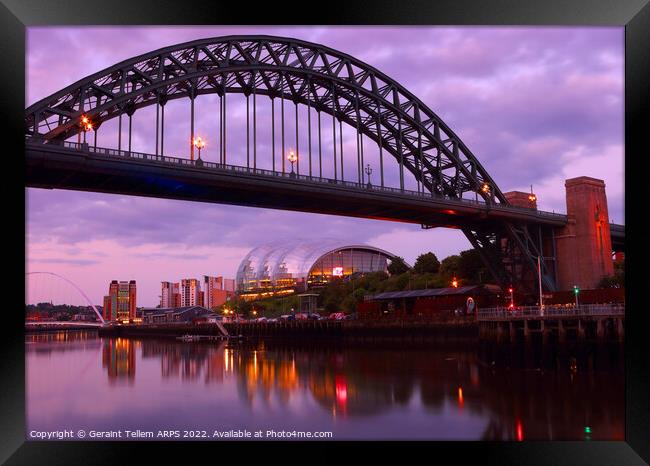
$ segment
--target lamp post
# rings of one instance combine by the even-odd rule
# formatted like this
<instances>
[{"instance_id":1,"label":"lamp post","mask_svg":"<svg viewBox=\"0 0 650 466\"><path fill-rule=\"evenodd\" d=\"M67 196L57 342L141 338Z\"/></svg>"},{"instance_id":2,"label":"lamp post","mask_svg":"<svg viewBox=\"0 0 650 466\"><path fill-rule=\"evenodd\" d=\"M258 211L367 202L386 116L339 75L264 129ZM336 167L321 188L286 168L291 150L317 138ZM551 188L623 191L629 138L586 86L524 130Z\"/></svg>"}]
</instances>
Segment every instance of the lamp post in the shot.
<instances>
[{"instance_id":1,"label":"lamp post","mask_svg":"<svg viewBox=\"0 0 650 466\"><path fill-rule=\"evenodd\" d=\"M369 188L371 188L370 175L371 175L373 171L369 164L368 163L365 169L366 170L364 170L368 177L368 181L367 186Z\"/></svg>"},{"instance_id":2,"label":"lamp post","mask_svg":"<svg viewBox=\"0 0 650 466\"><path fill-rule=\"evenodd\" d=\"M579 301L578 297L580 289L579 288L577 285L574 285L574 287L575 303L576 309L577 309L579 305Z\"/></svg>"},{"instance_id":3,"label":"lamp post","mask_svg":"<svg viewBox=\"0 0 650 466\"><path fill-rule=\"evenodd\" d=\"M298 158L298 157L292 149L288 154L287 158L291 164L291 170L290 177L295 177L296 175L294 171L294 165Z\"/></svg>"},{"instance_id":4,"label":"lamp post","mask_svg":"<svg viewBox=\"0 0 650 466\"><path fill-rule=\"evenodd\" d=\"M81 119L81 121L80 125L83 131L83 139L84 137L83 143L86 144L86 132L93 129L92 123L88 117L89 116L83 115Z\"/></svg>"},{"instance_id":5,"label":"lamp post","mask_svg":"<svg viewBox=\"0 0 650 466\"><path fill-rule=\"evenodd\" d=\"M510 307L513 309L514 309L514 290L512 286L511 285L509 289L511 301Z\"/></svg>"},{"instance_id":6,"label":"lamp post","mask_svg":"<svg viewBox=\"0 0 650 466\"><path fill-rule=\"evenodd\" d=\"M457 288L458 286L458 282L456 278L457 277L454 277L451 284L453 286L451 287Z\"/></svg>"},{"instance_id":7,"label":"lamp post","mask_svg":"<svg viewBox=\"0 0 650 466\"><path fill-rule=\"evenodd\" d=\"M198 150L198 160L201 160L201 149L205 147L206 143L199 135L198 137L194 138L193 142L194 148L195 146Z\"/></svg>"},{"instance_id":8,"label":"lamp post","mask_svg":"<svg viewBox=\"0 0 650 466\"><path fill-rule=\"evenodd\" d=\"M540 311L540 315L542 316L544 315L543 296L542 286L541 267L541 258L539 255L537 258L538 273L539 295Z\"/></svg>"}]
</instances>

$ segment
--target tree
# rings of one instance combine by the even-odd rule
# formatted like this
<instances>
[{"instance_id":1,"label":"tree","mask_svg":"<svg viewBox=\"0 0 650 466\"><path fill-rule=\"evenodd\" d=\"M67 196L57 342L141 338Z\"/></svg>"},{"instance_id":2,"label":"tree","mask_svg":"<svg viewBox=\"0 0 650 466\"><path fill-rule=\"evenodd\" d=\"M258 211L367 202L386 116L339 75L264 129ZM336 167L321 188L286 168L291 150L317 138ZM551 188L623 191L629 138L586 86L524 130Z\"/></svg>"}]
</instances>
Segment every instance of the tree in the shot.
<instances>
[{"instance_id":1,"label":"tree","mask_svg":"<svg viewBox=\"0 0 650 466\"><path fill-rule=\"evenodd\" d=\"M402 257L394 257L391 261L387 268L389 273L392 275L399 275L405 273L409 270L409 266L407 265Z\"/></svg>"},{"instance_id":2,"label":"tree","mask_svg":"<svg viewBox=\"0 0 650 466\"><path fill-rule=\"evenodd\" d=\"M599 289L608 288L620 288L620 286L616 276L614 275L606 275L608 276L603 276L602 278L597 285L598 290Z\"/></svg>"},{"instance_id":3,"label":"tree","mask_svg":"<svg viewBox=\"0 0 650 466\"><path fill-rule=\"evenodd\" d=\"M459 275L460 271L460 255L452 255L447 257L442 261L440 266L439 273L447 279Z\"/></svg>"},{"instance_id":4,"label":"tree","mask_svg":"<svg viewBox=\"0 0 650 466\"><path fill-rule=\"evenodd\" d=\"M430 273L438 273L441 264L435 254L431 252L428 252L417 257L416 261L413 268L415 272L419 274Z\"/></svg>"},{"instance_id":5,"label":"tree","mask_svg":"<svg viewBox=\"0 0 650 466\"><path fill-rule=\"evenodd\" d=\"M461 279L461 276L467 284L473 284L485 282L485 281L490 279L489 272L485 266L485 265L479 251L475 249L460 252L459 268L458 272Z\"/></svg>"}]
</instances>

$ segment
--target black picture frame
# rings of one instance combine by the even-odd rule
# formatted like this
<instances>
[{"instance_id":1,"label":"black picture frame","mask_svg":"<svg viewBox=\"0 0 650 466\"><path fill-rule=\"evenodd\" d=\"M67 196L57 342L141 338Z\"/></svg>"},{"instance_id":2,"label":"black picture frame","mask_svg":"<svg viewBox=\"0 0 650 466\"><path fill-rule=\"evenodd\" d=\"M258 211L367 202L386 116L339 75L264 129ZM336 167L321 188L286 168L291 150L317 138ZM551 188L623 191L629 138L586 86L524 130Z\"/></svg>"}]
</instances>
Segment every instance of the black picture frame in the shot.
<instances>
[{"instance_id":1,"label":"black picture frame","mask_svg":"<svg viewBox=\"0 0 650 466\"><path fill-rule=\"evenodd\" d=\"M377 1L373 3L349 0L339 5L284 2L264 5L225 4L196 0L177 2L170 0L114 0L109 3L91 3L78 0L3 0L0 6L0 45L4 67L3 80L2 119L6 130L2 185L6 221L3 229L6 282L12 296L3 313L0 407L0 460L9 464L131 464L140 455L150 463L164 462L176 456L186 462L218 453L214 460L219 462L224 455L250 455L265 446L269 451L263 454L289 460L327 454L338 460L347 455L338 450L342 442L326 442L315 444L286 442L245 444L234 443L82 442L25 442L24 320L21 297L13 288L13 275L22 284L25 264L24 250L17 246L25 241L25 186L22 178L24 145L25 27L39 25L127 25L272 24L447 25L528 25L625 26L625 113L626 207L632 214L626 216L627 281L626 370L626 442L428 442L372 443L372 453L380 457L396 447L408 462L420 458L454 458L455 462L478 461L498 464L581 465L637 465L650 463L650 380L644 338L649 331L641 287L648 274L644 272L645 256L641 250L643 215L644 171L635 167L649 155L648 130L650 94L650 7L647 0L548 0L544 2L515 0Z\"/></svg>"}]
</instances>

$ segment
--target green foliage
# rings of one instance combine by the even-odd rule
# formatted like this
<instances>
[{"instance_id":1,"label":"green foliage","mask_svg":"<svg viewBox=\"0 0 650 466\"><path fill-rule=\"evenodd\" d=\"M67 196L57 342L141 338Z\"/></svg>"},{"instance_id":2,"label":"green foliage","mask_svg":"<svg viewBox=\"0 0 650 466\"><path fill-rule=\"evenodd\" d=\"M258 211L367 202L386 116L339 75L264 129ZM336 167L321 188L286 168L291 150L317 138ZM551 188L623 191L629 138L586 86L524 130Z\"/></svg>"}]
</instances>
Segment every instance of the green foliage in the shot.
<instances>
[{"instance_id":1,"label":"green foliage","mask_svg":"<svg viewBox=\"0 0 650 466\"><path fill-rule=\"evenodd\" d=\"M614 275L605 276L601 279L596 288L625 288L625 267L624 262L618 262L614 264Z\"/></svg>"},{"instance_id":2,"label":"green foliage","mask_svg":"<svg viewBox=\"0 0 650 466\"><path fill-rule=\"evenodd\" d=\"M407 272L410 268L406 264L403 258L399 257L395 257L387 267L388 271L392 275L399 275Z\"/></svg>"},{"instance_id":3,"label":"green foliage","mask_svg":"<svg viewBox=\"0 0 650 466\"><path fill-rule=\"evenodd\" d=\"M441 263L439 271L439 274L445 277L447 282L452 278L460 275L460 263L461 257L458 255L451 255L444 259Z\"/></svg>"},{"instance_id":4,"label":"green foliage","mask_svg":"<svg viewBox=\"0 0 650 466\"><path fill-rule=\"evenodd\" d=\"M488 270L485 266L478 250L474 249L463 251L460 254L460 258L458 264L458 278L462 280L463 284L469 285L483 283L490 280L491 277Z\"/></svg>"},{"instance_id":5,"label":"green foliage","mask_svg":"<svg viewBox=\"0 0 650 466\"><path fill-rule=\"evenodd\" d=\"M431 252L428 252L417 257L416 261L413 268L414 271L419 274L430 273L438 273L441 264L435 254Z\"/></svg>"}]
</instances>

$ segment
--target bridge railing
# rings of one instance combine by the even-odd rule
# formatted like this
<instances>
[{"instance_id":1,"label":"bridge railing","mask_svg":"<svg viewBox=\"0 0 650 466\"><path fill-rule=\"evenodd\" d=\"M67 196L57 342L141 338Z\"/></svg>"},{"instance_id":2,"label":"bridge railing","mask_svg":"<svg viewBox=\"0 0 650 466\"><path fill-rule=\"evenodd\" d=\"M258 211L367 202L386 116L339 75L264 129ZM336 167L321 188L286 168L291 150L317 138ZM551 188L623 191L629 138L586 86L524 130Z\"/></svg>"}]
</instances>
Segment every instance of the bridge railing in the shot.
<instances>
[{"instance_id":1,"label":"bridge railing","mask_svg":"<svg viewBox=\"0 0 650 466\"><path fill-rule=\"evenodd\" d=\"M199 160L192 161L184 158L158 155L134 151L129 151L99 147L86 143L78 143L69 141L55 142L48 142L48 144L56 144L73 150L90 152L105 156L145 160L155 162L207 169L232 172L277 178L279 177L302 182L342 186L370 192L383 192L428 199L436 199L454 202L460 202L467 205L509 212L529 212L538 216L562 219L566 215L558 213L541 211L533 209L495 204L489 204L483 201L464 198L456 198L424 191L417 191L376 185L307 175L288 172L280 172L266 169L224 164ZM33 144L46 143L45 138L26 135L26 141Z\"/></svg>"},{"instance_id":2,"label":"bridge railing","mask_svg":"<svg viewBox=\"0 0 650 466\"><path fill-rule=\"evenodd\" d=\"M537 306L526 306L511 308L489 308L479 309L477 317L478 321L491 321L516 320L530 318L547 318L593 316L624 316L625 312L625 304L615 303L617 304L594 304L573 306L557 305L544 306L543 311Z\"/></svg>"}]
</instances>

